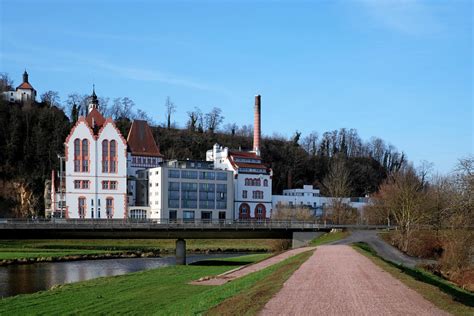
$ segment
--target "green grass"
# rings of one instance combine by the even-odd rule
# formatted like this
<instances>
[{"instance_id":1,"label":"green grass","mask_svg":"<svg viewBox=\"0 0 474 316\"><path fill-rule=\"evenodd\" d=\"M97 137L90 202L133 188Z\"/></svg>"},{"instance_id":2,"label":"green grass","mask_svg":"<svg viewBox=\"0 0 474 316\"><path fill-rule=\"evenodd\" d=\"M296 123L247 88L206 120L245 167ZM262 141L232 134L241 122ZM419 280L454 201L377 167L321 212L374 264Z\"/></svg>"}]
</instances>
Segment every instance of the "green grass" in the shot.
<instances>
[{"instance_id":1,"label":"green grass","mask_svg":"<svg viewBox=\"0 0 474 316\"><path fill-rule=\"evenodd\" d=\"M226 299L206 312L206 315L256 315L274 295L282 288L285 281L312 255L313 251L308 251L290 258L274 266L263 272L267 275L254 282L252 281L252 285L238 294ZM248 278L248 280L241 280L247 283L252 279ZM254 277L259 276L257 273Z\"/></svg>"},{"instance_id":2,"label":"green grass","mask_svg":"<svg viewBox=\"0 0 474 316\"><path fill-rule=\"evenodd\" d=\"M116 253L116 251L85 250L73 249L68 250L64 249L47 249L43 250L33 249L16 249L13 248L9 249L0 249L0 260L22 259L27 258L43 258L47 257L56 258L69 256L82 255L89 254L87 255L99 254L112 253Z\"/></svg>"},{"instance_id":3,"label":"green grass","mask_svg":"<svg viewBox=\"0 0 474 316\"><path fill-rule=\"evenodd\" d=\"M174 253L175 249L175 240L131 239L93 239L89 240L0 240L0 260L47 257L62 257L70 255L100 254L111 253L116 253L122 251L158 251L162 253ZM188 252L223 251L262 252L271 252L274 241L268 239L232 240L222 239L196 240L191 239L187 241L187 248Z\"/></svg>"},{"instance_id":4,"label":"green grass","mask_svg":"<svg viewBox=\"0 0 474 316\"><path fill-rule=\"evenodd\" d=\"M332 232L326 233L312 240L309 245L312 246L317 246L332 242L343 239L350 235L350 232L346 231L343 231L339 232Z\"/></svg>"},{"instance_id":5,"label":"green grass","mask_svg":"<svg viewBox=\"0 0 474 316\"><path fill-rule=\"evenodd\" d=\"M454 315L474 315L474 294L464 290L451 283L432 274L422 269L405 267L381 258L376 253L370 246L365 243L360 242L353 245L358 251L370 258L373 262L399 280L422 295L426 299L433 303L436 306Z\"/></svg>"},{"instance_id":6,"label":"green grass","mask_svg":"<svg viewBox=\"0 0 474 316\"><path fill-rule=\"evenodd\" d=\"M116 313L172 315L193 315L203 313L227 299L237 294L249 291L258 291L268 282L265 280L272 280L271 287L275 292L285 279L311 254L303 253L260 271L219 286L190 285L189 282L204 276L216 275L235 268L235 263L246 263L250 261L257 261L269 256L269 254L261 254L229 258L225 258L226 262L233 262L233 265L215 266L190 265L186 266L175 266L139 272L120 276L101 278L73 284L64 285L56 289L25 295L21 295L0 300L0 314L107 314ZM273 279L277 278L278 282Z\"/></svg>"}]
</instances>

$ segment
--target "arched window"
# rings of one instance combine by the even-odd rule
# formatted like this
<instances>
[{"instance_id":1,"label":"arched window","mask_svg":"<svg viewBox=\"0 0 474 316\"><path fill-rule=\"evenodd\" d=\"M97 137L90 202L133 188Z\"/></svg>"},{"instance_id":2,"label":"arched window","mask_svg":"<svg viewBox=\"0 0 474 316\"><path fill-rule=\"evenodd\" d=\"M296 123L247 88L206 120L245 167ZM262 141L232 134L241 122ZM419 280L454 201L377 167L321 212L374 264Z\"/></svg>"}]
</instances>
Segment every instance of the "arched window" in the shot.
<instances>
[{"instance_id":1,"label":"arched window","mask_svg":"<svg viewBox=\"0 0 474 316\"><path fill-rule=\"evenodd\" d=\"M82 172L88 172L89 170L89 147L89 143L87 139L83 139L82 142Z\"/></svg>"},{"instance_id":2,"label":"arched window","mask_svg":"<svg viewBox=\"0 0 474 316\"><path fill-rule=\"evenodd\" d=\"M79 172L81 171L80 166L80 158L81 154L80 147L81 143L79 139L75 139L74 142L74 170L75 172Z\"/></svg>"},{"instance_id":3,"label":"arched window","mask_svg":"<svg viewBox=\"0 0 474 316\"><path fill-rule=\"evenodd\" d=\"M86 215L86 198L84 197L79 197L78 200L78 212L79 218L84 219Z\"/></svg>"},{"instance_id":4,"label":"arched window","mask_svg":"<svg viewBox=\"0 0 474 316\"><path fill-rule=\"evenodd\" d=\"M102 172L104 173L108 172L109 168L108 159L108 149L109 145L108 140L103 140L102 143Z\"/></svg>"},{"instance_id":5,"label":"arched window","mask_svg":"<svg viewBox=\"0 0 474 316\"><path fill-rule=\"evenodd\" d=\"M110 142L107 140L103 140L102 143L102 172L107 173L115 173L117 169L117 144L115 140L111 140Z\"/></svg>"},{"instance_id":6,"label":"arched window","mask_svg":"<svg viewBox=\"0 0 474 316\"><path fill-rule=\"evenodd\" d=\"M114 202L113 198L106 198L106 215L108 219L112 219L113 218L114 208Z\"/></svg>"},{"instance_id":7,"label":"arched window","mask_svg":"<svg viewBox=\"0 0 474 316\"><path fill-rule=\"evenodd\" d=\"M115 140L111 140L110 142L109 155L110 164L110 168L109 172L114 173L116 172L116 158L117 154L116 149L116 142Z\"/></svg>"},{"instance_id":8,"label":"arched window","mask_svg":"<svg viewBox=\"0 0 474 316\"><path fill-rule=\"evenodd\" d=\"M267 187L268 187L268 181L266 178L264 181L264 186Z\"/></svg>"},{"instance_id":9,"label":"arched window","mask_svg":"<svg viewBox=\"0 0 474 316\"><path fill-rule=\"evenodd\" d=\"M250 208L248 204L246 203L244 203L240 205L239 212L239 219L243 220L245 219L249 219L250 217Z\"/></svg>"},{"instance_id":10,"label":"arched window","mask_svg":"<svg viewBox=\"0 0 474 316\"><path fill-rule=\"evenodd\" d=\"M266 218L266 209L264 205L262 204L258 204L255 209L255 218L259 219L263 219Z\"/></svg>"}]
</instances>

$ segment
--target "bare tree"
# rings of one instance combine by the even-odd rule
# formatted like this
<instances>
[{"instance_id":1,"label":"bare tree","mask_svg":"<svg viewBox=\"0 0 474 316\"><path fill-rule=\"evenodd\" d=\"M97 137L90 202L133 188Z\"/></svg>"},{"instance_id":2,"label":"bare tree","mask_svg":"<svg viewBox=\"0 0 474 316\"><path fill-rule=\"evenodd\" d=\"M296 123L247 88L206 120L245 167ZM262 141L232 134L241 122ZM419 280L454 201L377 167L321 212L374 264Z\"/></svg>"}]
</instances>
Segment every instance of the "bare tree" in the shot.
<instances>
[{"instance_id":1,"label":"bare tree","mask_svg":"<svg viewBox=\"0 0 474 316\"><path fill-rule=\"evenodd\" d=\"M272 219L277 220L292 220L307 221L314 220L315 218L312 211L308 208L302 207L292 207L285 205L278 205L272 214Z\"/></svg>"},{"instance_id":2,"label":"bare tree","mask_svg":"<svg viewBox=\"0 0 474 316\"><path fill-rule=\"evenodd\" d=\"M13 90L14 83L7 73L0 73L0 93Z\"/></svg>"},{"instance_id":3,"label":"bare tree","mask_svg":"<svg viewBox=\"0 0 474 316\"><path fill-rule=\"evenodd\" d=\"M99 107L99 112L105 117L111 117L110 113L109 102L110 98L106 97L98 97Z\"/></svg>"},{"instance_id":4,"label":"bare tree","mask_svg":"<svg viewBox=\"0 0 474 316\"><path fill-rule=\"evenodd\" d=\"M169 96L168 96L165 102L165 107L167 122L167 128L170 129L171 127L171 118L172 114L176 112L176 106L171 100Z\"/></svg>"},{"instance_id":5,"label":"bare tree","mask_svg":"<svg viewBox=\"0 0 474 316\"><path fill-rule=\"evenodd\" d=\"M323 181L323 185L328 193L331 197L346 197L350 195L351 191L350 172L346 165L345 160L341 157L335 157L332 161L328 173Z\"/></svg>"},{"instance_id":6,"label":"bare tree","mask_svg":"<svg viewBox=\"0 0 474 316\"><path fill-rule=\"evenodd\" d=\"M426 186L432 173L434 164L425 160L422 160L416 171L419 178L423 187L427 187Z\"/></svg>"},{"instance_id":7,"label":"bare tree","mask_svg":"<svg viewBox=\"0 0 474 316\"><path fill-rule=\"evenodd\" d=\"M224 120L224 116L222 115L222 111L219 107L215 107L208 113L206 113L205 117L205 121L206 129L212 133L214 133L218 128L223 121Z\"/></svg>"},{"instance_id":8,"label":"bare tree","mask_svg":"<svg viewBox=\"0 0 474 316\"><path fill-rule=\"evenodd\" d=\"M378 193L374 198L378 201L379 207L385 208L394 219L398 227L398 232L400 236L399 245L404 252L408 251L413 231L421 224L425 223L429 215L426 206L427 197L420 180L412 168L406 168L391 174L384 184L382 184Z\"/></svg>"},{"instance_id":9,"label":"bare tree","mask_svg":"<svg viewBox=\"0 0 474 316\"><path fill-rule=\"evenodd\" d=\"M224 132L233 136L238 132L238 125L235 123L229 123L225 125L224 124L223 130L224 128Z\"/></svg>"},{"instance_id":10,"label":"bare tree","mask_svg":"<svg viewBox=\"0 0 474 316\"><path fill-rule=\"evenodd\" d=\"M134 116L134 119L137 119L146 121L151 125L156 125L156 122L144 111L138 108Z\"/></svg>"},{"instance_id":11,"label":"bare tree","mask_svg":"<svg viewBox=\"0 0 474 316\"><path fill-rule=\"evenodd\" d=\"M188 111L187 114L188 115L187 128L191 131L196 131L198 128L199 120L201 119L202 121L202 111L197 107L195 107L192 111Z\"/></svg>"},{"instance_id":12,"label":"bare tree","mask_svg":"<svg viewBox=\"0 0 474 316\"><path fill-rule=\"evenodd\" d=\"M474 232L471 230L474 225L474 156L470 156L459 160L451 179L452 189L448 191L449 206L447 210L443 215L445 215L443 234L444 244L444 250L440 262L442 269L451 272L456 275L461 279L464 271L468 271L472 263L472 259L474 256Z\"/></svg>"},{"instance_id":13,"label":"bare tree","mask_svg":"<svg viewBox=\"0 0 474 316\"><path fill-rule=\"evenodd\" d=\"M311 155L314 156L317 154L318 144L318 137L319 137L317 132L313 131L308 136L304 137L302 141L302 145L303 149Z\"/></svg>"},{"instance_id":14,"label":"bare tree","mask_svg":"<svg viewBox=\"0 0 474 316\"><path fill-rule=\"evenodd\" d=\"M72 93L70 94L69 94L65 102L65 107L67 110L67 112L72 113L73 106L76 105L78 115L87 115L87 111L88 105L89 96L87 95L81 95L77 93Z\"/></svg>"},{"instance_id":15,"label":"bare tree","mask_svg":"<svg viewBox=\"0 0 474 316\"><path fill-rule=\"evenodd\" d=\"M354 210L345 203L344 202L344 197L348 197L351 193L351 189L350 172L346 165L344 158L340 156L333 157L333 159L327 174L323 181L323 185L326 191L332 199L330 205L325 211L324 218L330 218L335 224L339 224L353 222L354 218Z\"/></svg>"},{"instance_id":16,"label":"bare tree","mask_svg":"<svg viewBox=\"0 0 474 316\"><path fill-rule=\"evenodd\" d=\"M42 94L40 98L42 102L48 106L49 107L54 107L52 106L59 108L61 107L60 102L59 92L55 91L48 90Z\"/></svg>"},{"instance_id":17,"label":"bare tree","mask_svg":"<svg viewBox=\"0 0 474 316\"><path fill-rule=\"evenodd\" d=\"M253 135L253 126L250 124L246 125L242 125L238 130L236 134L241 136L248 137L252 137Z\"/></svg>"}]
</instances>

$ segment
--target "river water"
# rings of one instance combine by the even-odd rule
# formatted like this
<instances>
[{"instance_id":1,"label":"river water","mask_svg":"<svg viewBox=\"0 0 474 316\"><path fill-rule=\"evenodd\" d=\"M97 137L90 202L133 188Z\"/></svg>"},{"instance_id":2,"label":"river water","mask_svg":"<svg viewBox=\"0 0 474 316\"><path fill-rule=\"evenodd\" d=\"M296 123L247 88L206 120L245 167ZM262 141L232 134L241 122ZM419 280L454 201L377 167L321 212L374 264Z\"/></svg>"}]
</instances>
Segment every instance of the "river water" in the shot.
<instances>
[{"instance_id":1,"label":"river water","mask_svg":"<svg viewBox=\"0 0 474 316\"><path fill-rule=\"evenodd\" d=\"M175 265L175 256L168 256L157 258L131 258L61 262L48 262L31 264L15 265L0 267L0 297L5 297L28 293L33 293L38 291L50 289L54 285L77 282L102 277L118 275L139 271ZM230 254L199 254L187 256L187 263L190 263L206 259L216 258L233 257L243 255L236 253Z\"/></svg>"}]
</instances>

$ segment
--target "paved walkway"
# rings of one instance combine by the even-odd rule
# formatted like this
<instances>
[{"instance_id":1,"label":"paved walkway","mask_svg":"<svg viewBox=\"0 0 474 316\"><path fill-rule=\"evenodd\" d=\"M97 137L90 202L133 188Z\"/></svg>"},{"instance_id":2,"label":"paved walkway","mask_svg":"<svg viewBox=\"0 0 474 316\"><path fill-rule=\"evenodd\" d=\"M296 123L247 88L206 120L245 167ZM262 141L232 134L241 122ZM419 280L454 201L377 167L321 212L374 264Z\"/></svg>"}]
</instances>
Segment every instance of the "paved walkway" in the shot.
<instances>
[{"instance_id":1,"label":"paved walkway","mask_svg":"<svg viewBox=\"0 0 474 316\"><path fill-rule=\"evenodd\" d=\"M375 250L378 255L387 260L397 263L402 264L409 267L414 267L418 264L423 263L431 264L436 262L433 260L423 259L409 256L403 253L399 250L386 242L378 235L379 231L373 230L357 230L352 232L349 236L341 240L330 243L332 245L349 245L356 242L365 242L371 246Z\"/></svg>"},{"instance_id":2,"label":"paved walkway","mask_svg":"<svg viewBox=\"0 0 474 316\"><path fill-rule=\"evenodd\" d=\"M401 315L405 316L412 315L422 316L427 315L448 315L423 298L420 294L409 288L373 263L373 262L350 247L345 245L331 245L329 246L320 246L316 251L285 283L281 291L266 304L261 314L267 315Z\"/></svg>"},{"instance_id":3,"label":"paved walkway","mask_svg":"<svg viewBox=\"0 0 474 316\"><path fill-rule=\"evenodd\" d=\"M280 262L290 257L306 251L313 250L316 248L314 247L303 247L301 248L293 249L282 253L278 255L269 258L260 262L232 270L218 276L216 278L200 280L191 282L191 284L198 285L221 285L233 280L247 275L251 273L259 271L265 268Z\"/></svg>"}]
</instances>

